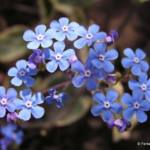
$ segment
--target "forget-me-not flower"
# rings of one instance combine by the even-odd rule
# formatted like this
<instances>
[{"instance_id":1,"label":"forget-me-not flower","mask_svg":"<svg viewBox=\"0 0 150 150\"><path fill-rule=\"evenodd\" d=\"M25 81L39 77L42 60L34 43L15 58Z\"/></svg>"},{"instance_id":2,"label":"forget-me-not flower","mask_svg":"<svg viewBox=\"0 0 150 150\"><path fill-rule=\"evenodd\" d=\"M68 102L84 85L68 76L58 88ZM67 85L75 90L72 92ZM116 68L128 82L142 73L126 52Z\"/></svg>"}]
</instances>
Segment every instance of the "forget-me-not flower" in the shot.
<instances>
[{"instance_id":1,"label":"forget-me-not flower","mask_svg":"<svg viewBox=\"0 0 150 150\"><path fill-rule=\"evenodd\" d=\"M147 99L149 99L150 101L150 78L149 80L147 74L143 74L145 73L141 74L139 77L139 78L138 82L137 80L129 80L128 84L130 89L135 91L138 92L142 92L146 98Z\"/></svg>"},{"instance_id":2,"label":"forget-me-not flower","mask_svg":"<svg viewBox=\"0 0 150 150\"><path fill-rule=\"evenodd\" d=\"M44 101L43 95L39 92L35 93L37 94L32 94L31 90L27 89L26 89L22 91L21 90L20 95L21 99L16 101L15 100L15 105L16 105L18 110L20 110L18 116L18 118L23 120L26 121L30 120L31 116L31 114L32 114L34 118L38 119L42 117L43 117L45 111L43 107L39 106L40 103L41 105Z\"/></svg>"},{"instance_id":3,"label":"forget-me-not flower","mask_svg":"<svg viewBox=\"0 0 150 150\"><path fill-rule=\"evenodd\" d=\"M77 32L78 27L79 29L79 24L78 24L75 22L73 22L69 23L69 19L65 17L61 17L58 21L55 20L51 22L50 26L52 30L53 29L55 32L55 38L59 41L64 41L65 39L66 38L71 41L75 40L76 39L78 35Z\"/></svg>"},{"instance_id":4,"label":"forget-me-not flower","mask_svg":"<svg viewBox=\"0 0 150 150\"><path fill-rule=\"evenodd\" d=\"M39 25L35 28L35 32L34 32L31 30L29 30L25 31L24 36L23 34L23 38L27 43L28 41L27 48L32 49L36 49L40 47L41 46L43 48L47 48L51 46L52 44L52 38L54 37L54 33L52 29L48 29L46 32L46 26L42 24L40 25Z\"/></svg>"},{"instance_id":5,"label":"forget-me-not flower","mask_svg":"<svg viewBox=\"0 0 150 150\"><path fill-rule=\"evenodd\" d=\"M149 111L150 109L150 101L146 100L143 98L143 94L141 92L133 91L132 97L130 94L126 93L123 95L122 100L127 106L127 107L123 112L123 116L126 120L130 121L134 114L135 116L136 114L137 121L141 123L145 122L147 120L147 116L145 112L145 111Z\"/></svg>"},{"instance_id":6,"label":"forget-me-not flower","mask_svg":"<svg viewBox=\"0 0 150 150\"><path fill-rule=\"evenodd\" d=\"M116 101L118 97L118 93L114 90L111 89L107 91L106 95L105 95L102 93L98 93L94 94L93 98L98 104L92 107L91 112L93 115L94 116L102 116L103 120L107 122L110 122L108 121L113 120L113 114L116 113L120 113L122 109L122 106L118 103Z\"/></svg>"},{"instance_id":7,"label":"forget-me-not flower","mask_svg":"<svg viewBox=\"0 0 150 150\"><path fill-rule=\"evenodd\" d=\"M103 42L106 36L106 33L102 32L99 32L100 27L98 25L94 24L92 25L90 25L87 31L83 26L80 26L78 29L78 33L80 37L81 38L77 39L74 43L74 46L79 49L80 49L87 45L87 46L91 46L93 43L94 42L98 40L103 40Z\"/></svg>"},{"instance_id":8,"label":"forget-me-not flower","mask_svg":"<svg viewBox=\"0 0 150 150\"><path fill-rule=\"evenodd\" d=\"M90 49L90 55L91 55L90 57L92 58L91 62L95 68L96 67L98 69L104 69L105 72L109 73L113 71L114 71L114 66L111 61L112 61L118 58L118 53L115 49L107 50L106 52L106 45L104 44L95 44L94 47L94 49Z\"/></svg>"},{"instance_id":9,"label":"forget-me-not flower","mask_svg":"<svg viewBox=\"0 0 150 150\"><path fill-rule=\"evenodd\" d=\"M55 72L57 69L59 67L61 71L64 71L68 69L70 65L69 59L71 59L69 58L75 55L75 53L73 49L68 49L64 51L65 47L65 44L62 42L55 42L54 45L54 51L50 49L46 49L44 53L45 55L45 59L51 60L46 64L46 69L51 73Z\"/></svg>"},{"instance_id":10,"label":"forget-me-not flower","mask_svg":"<svg viewBox=\"0 0 150 150\"><path fill-rule=\"evenodd\" d=\"M28 67L28 62L24 60L20 60L16 62L16 67L13 67L9 69L8 74L10 77L14 77L11 79L11 83L16 86L20 86L24 83L25 85L29 87L33 85L35 82L35 80L30 76L33 76L37 74L37 70L33 69L35 70L33 70Z\"/></svg>"},{"instance_id":11,"label":"forget-me-not flower","mask_svg":"<svg viewBox=\"0 0 150 150\"><path fill-rule=\"evenodd\" d=\"M14 103L17 99L17 93L15 89L14 88L10 88L7 90L2 86L0 86L0 118L3 118L6 114L6 110L9 112L14 112L16 108L15 103Z\"/></svg>"},{"instance_id":12,"label":"forget-me-not flower","mask_svg":"<svg viewBox=\"0 0 150 150\"><path fill-rule=\"evenodd\" d=\"M149 67L148 63L144 60L145 56L146 56L144 52L140 49L138 49L140 48L136 49L135 54L134 51L132 49L128 48L127 47L124 51L124 54L126 57L122 59L122 63L123 67L128 69L130 68L132 73L135 75L139 75L143 72L147 73L146 72L148 71Z\"/></svg>"}]
</instances>

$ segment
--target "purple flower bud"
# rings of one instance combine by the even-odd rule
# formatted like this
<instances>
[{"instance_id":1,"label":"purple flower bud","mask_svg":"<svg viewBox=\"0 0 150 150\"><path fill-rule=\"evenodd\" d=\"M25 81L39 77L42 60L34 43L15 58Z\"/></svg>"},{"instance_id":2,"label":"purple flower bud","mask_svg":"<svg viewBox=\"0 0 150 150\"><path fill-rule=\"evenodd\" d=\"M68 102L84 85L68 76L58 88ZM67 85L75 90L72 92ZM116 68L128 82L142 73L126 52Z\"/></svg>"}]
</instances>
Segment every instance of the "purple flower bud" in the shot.
<instances>
[{"instance_id":1,"label":"purple flower bud","mask_svg":"<svg viewBox=\"0 0 150 150\"><path fill-rule=\"evenodd\" d=\"M15 112L11 113L8 113L7 116L7 122L16 122L17 120L17 113Z\"/></svg>"},{"instance_id":2,"label":"purple flower bud","mask_svg":"<svg viewBox=\"0 0 150 150\"><path fill-rule=\"evenodd\" d=\"M39 64L43 62L43 54L41 50L39 49L35 50L34 51L29 57L28 60L28 65L31 69L35 69L37 66Z\"/></svg>"},{"instance_id":3,"label":"purple flower bud","mask_svg":"<svg viewBox=\"0 0 150 150\"><path fill-rule=\"evenodd\" d=\"M108 83L115 84L117 79L116 74L108 74L106 78L106 80Z\"/></svg>"}]
</instances>

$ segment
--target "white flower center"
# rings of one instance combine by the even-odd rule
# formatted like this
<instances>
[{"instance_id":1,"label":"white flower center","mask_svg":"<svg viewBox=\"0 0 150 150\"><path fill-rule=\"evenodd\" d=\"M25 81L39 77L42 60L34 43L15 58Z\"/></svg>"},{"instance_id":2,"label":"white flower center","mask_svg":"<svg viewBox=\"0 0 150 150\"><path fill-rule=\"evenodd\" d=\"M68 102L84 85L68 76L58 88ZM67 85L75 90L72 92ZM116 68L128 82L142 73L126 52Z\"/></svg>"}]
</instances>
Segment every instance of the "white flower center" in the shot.
<instances>
[{"instance_id":1,"label":"white flower center","mask_svg":"<svg viewBox=\"0 0 150 150\"><path fill-rule=\"evenodd\" d=\"M104 55L99 55L98 58L100 61L104 61L105 58Z\"/></svg>"},{"instance_id":2,"label":"white flower center","mask_svg":"<svg viewBox=\"0 0 150 150\"><path fill-rule=\"evenodd\" d=\"M93 34L89 33L87 34L86 35L87 40L88 39L92 39L93 38Z\"/></svg>"},{"instance_id":3,"label":"white flower center","mask_svg":"<svg viewBox=\"0 0 150 150\"><path fill-rule=\"evenodd\" d=\"M134 57L133 60L134 63L139 63L139 61L140 61L138 57Z\"/></svg>"},{"instance_id":4,"label":"white flower center","mask_svg":"<svg viewBox=\"0 0 150 150\"><path fill-rule=\"evenodd\" d=\"M44 35L40 34L39 33L36 37L38 41L40 41L44 39Z\"/></svg>"},{"instance_id":5,"label":"white flower center","mask_svg":"<svg viewBox=\"0 0 150 150\"><path fill-rule=\"evenodd\" d=\"M63 55L60 54L60 53L56 53L58 54L55 54L55 59L59 61L59 59L60 61Z\"/></svg>"},{"instance_id":6,"label":"white flower center","mask_svg":"<svg viewBox=\"0 0 150 150\"><path fill-rule=\"evenodd\" d=\"M29 101L26 101L25 105L27 108L31 108L32 106L32 101L28 100Z\"/></svg>"},{"instance_id":7,"label":"white flower center","mask_svg":"<svg viewBox=\"0 0 150 150\"><path fill-rule=\"evenodd\" d=\"M135 102L133 105L133 106L135 109L139 109L140 105L138 102Z\"/></svg>"},{"instance_id":8,"label":"white flower center","mask_svg":"<svg viewBox=\"0 0 150 150\"><path fill-rule=\"evenodd\" d=\"M6 103L8 102L6 98L2 98L1 100L0 98L0 104L4 106L8 104Z\"/></svg>"},{"instance_id":9,"label":"white flower center","mask_svg":"<svg viewBox=\"0 0 150 150\"><path fill-rule=\"evenodd\" d=\"M68 31L68 26L64 25L62 28L63 31L66 32Z\"/></svg>"},{"instance_id":10,"label":"white flower center","mask_svg":"<svg viewBox=\"0 0 150 150\"><path fill-rule=\"evenodd\" d=\"M140 86L142 91L146 91L147 89L147 85L145 84L143 84Z\"/></svg>"},{"instance_id":11,"label":"white flower center","mask_svg":"<svg viewBox=\"0 0 150 150\"><path fill-rule=\"evenodd\" d=\"M86 77L90 77L91 75L91 71L90 70L86 70L84 73L85 78Z\"/></svg>"},{"instance_id":12,"label":"white flower center","mask_svg":"<svg viewBox=\"0 0 150 150\"><path fill-rule=\"evenodd\" d=\"M18 72L20 77L22 77L26 75L26 70L24 69L22 69Z\"/></svg>"},{"instance_id":13,"label":"white flower center","mask_svg":"<svg viewBox=\"0 0 150 150\"><path fill-rule=\"evenodd\" d=\"M108 109L109 107L110 109L110 102L109 101L105 101L104 103L104 107Z\"/></svg>"}]
</instances>

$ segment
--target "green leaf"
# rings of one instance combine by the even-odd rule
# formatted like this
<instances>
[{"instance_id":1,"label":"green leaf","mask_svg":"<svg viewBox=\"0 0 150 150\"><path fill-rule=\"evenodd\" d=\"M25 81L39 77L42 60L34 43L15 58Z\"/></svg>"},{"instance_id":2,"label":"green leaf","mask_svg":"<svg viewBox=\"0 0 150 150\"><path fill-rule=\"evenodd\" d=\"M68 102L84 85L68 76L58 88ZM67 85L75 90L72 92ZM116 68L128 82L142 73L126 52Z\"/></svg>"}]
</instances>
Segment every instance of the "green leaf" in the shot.
<instances>
[{"instance_id":1,"label":"green leaf","mask_svg":"<svg viewBox=\"0 0 150 150\"><path fill-rule=\"evenodd\" d=\"M23 32L24 32L26 28L23 26L16 25L16 26L10 28L6 30L1 33L0 34L0 62L3 63L9 63L18 59L22 57L26 54L27 54L28 51L25 46L26 46L26 45L22 38Z\"/></svg>"},{"instance_id":2,"label":"green leaf","mask_svg":"<svg viewBox=\"0 0 150 150\"><path fill-rule=\"evenodd\" d=\"M56 106L54 105L48 106L48 108L45 112L46 114L45 118L40 120L36 121L29 122L25 124L24 122L23 127L28 128L37 128L48 129L54 127L62 127L70 125L76 122L81 119L81 118L85 116L85 114L89 111L91 104L91 99L88 97L82 97L78 99L69 100L71 101L66 102L65 107L64 107L60 109L56 108Z\"/></svg>"}]
</instances>

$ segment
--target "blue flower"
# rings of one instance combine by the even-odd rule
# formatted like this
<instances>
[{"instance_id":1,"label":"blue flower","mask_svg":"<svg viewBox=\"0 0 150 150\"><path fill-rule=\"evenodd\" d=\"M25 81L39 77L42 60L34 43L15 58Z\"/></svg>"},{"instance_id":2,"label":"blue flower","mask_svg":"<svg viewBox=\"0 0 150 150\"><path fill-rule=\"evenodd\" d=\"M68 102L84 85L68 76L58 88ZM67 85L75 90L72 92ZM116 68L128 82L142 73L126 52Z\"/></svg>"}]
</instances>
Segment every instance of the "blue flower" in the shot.
<instances>
[{"instance_id":1,"label":"blue flower","mask_svg":"<svg viewBox=\"0 0 150 150\"><path fill-rule=\"evenodd\" d=\"M14 78L11 79L11 83L16 86L20 86L24 83L26 86L31 87L35 82L35 80L30 76L33 76L37 74L37 70L33 69L35 70L30 69L28 66L28 62L24 60L20 60L16 62L16 67L13 67L9 69L8 74L10 76Z\"/></svg>"},{"instance_id":2,"label":"blue flower","mask_svg":"<svg viewBox=\"0 0 150 150\"><path fill-rule=\"evenodd\" d=\"M123 116L126 120L130 121L134 114L135 116L136 114L136 117L138 121L138 122L142 123L146 121L147 120L147 116L145 112L143 111L149 111L150 109L150 101L143 99L143 97L142 93L135 91L134 91L132 95L132 97L130 94L126 93L123 95L122 100L127 106L127 107L123 112Z\"/></svg>"},{"instance_id":3,"label":"blue flower","mask_svg":"<svg viewBox=\"0 0 150 150\"><path fill-rule=\"evenodd\" d=\"M6 110L8 110L10 112L14 112L16 108L15 104L13 103L16 101L17 97L17 93L15 89L11 88L9 88L6 92L6 89L2 86L0 86L0 118L3 118L6 114Z\"/></svg>"},{"instance_id":4,"label":"blue flower","mask_svg":"<svg viewBox=\"0 0 150 150\"><path fill-rule=\"evenodd\" d=\"M75 55L75 53L73 49L68 49L64 51L65 47L65 44L62 42L55 42L54 45L54 51L50 49L46 49L44 53L45 53L45 59L51 60L46 64L46 66L47 70L51 73L55 72L57 69L59 67L61 71L64 71L68 69L70 65L69 59L71 59L69 58Z\"/></svg>"},{"instance_id":5,"label":"blue flower","mask_svg":"<svg viewBox=\"0 0 150 150\"><path fill-rule=\"evenodd\" d=\"M78 35L77 36L77 32L76 32L79 27L79 25L75 22L73 22L69 23L69 19L65 17L62 17L58 20L60 21L53 20L55 21L52 21L50 25L51 29L53 29L55 32L55 38L60 41L64 41L67 36L68 41L69 40L72 41L76 39Z\"/></svg>"},{"instance_id":6,"label":"blue flower","mask_svg":"<svg viewBox=\"0 0 150 150\"><path fill-rule=\"evenodd\" d=\"M56 90L57 89L49 89L48 91L49 95L48 96L47 95L45 99L48 104L50 104L55 103L57 108L61 108L64 106L63 102L67 99L67 94L63 92L58 94Z\"/></svg>"},{"instance_id":7,"label":"blue flower","mask_svg":"<svg viewBox=\"0 0 150 150\"><path fill-rule=\"evenodd\" d=\"M4 137L3 136L4 139L9 141L10 142L14 142L18 144L21 144L23 139L23 134L22 130L18 129L18 127L14 124L9 124L5 126L3 126L0 128L0 132Z\"/></svg>"},{"instance_id":8,"label":"blue flower","mask_svg":"<svg viewBox=\"0 0 150 150\"><path fill-rule=\"evenodd\" d=\"M114 71L114 66L111 61L112 61L118 58L118 52L114 49L113 49L106 51L106 45L104 44L95 44L94 47L94 49L90 49L90 55L92 56L89 56L93 59L91 61L94 67L96 67L98 69L104 69L105 72L109 73L113 71Z\"/></svg>"},{"instance_id":9,"label":"blue flower","mask_svg":"<svg viewBox=\"0 0 150 150\"><path fill-rule=\"evenodd\" d=\"M149 66L147 62L145 61L144 60L145 56L146 56L144 52L140 49L136 49L135 54L132 49L128 48L127 47L124 51L125 56L128 56L122 59L122 63L123 67L128 69L131 68L131 72L135 75L139 75L143 72L147 72L149 68Z\"/></svg>"},{"instance_id":10,"label":"blue flower","mask_svg":"<svg viewBox=\"0 0 150 150\"><path fill-rule=\"evenodd\" d=\"M35 33L31 30L29 30L25 31L24 36L23 34L23 39L28 42L27 47L27 48L32 49L36 49L40 47L41 44L41 47L46 48L50 47L52 44L52 38L54 37L54 33L52 29L48 29L46 32L46 26L42 24L43 25L38 25L35 29Z\"/></svg>"},{"instance_id":11,"label":"blue flower","mask_svg":"<svg viewBox=\"0 0 150 150\"><path fill-rule=\"evenodd\" d=\"M107 91L106 96L102 93L97 93L93 95L93 98L98 104L92 107L91 112L93 115L94 116L100 116L100 114L105 122L110 122L108 121L113 120L113 114L116 113L120 113L122 109L122 106L118 103L116 101L118 97L118 93L115 91L111 89Z\"/></svg>"},{"instance_id":12,"label":"blue flower","mask_svg":"<svg viewBox=\"0 0 150 150\"><path fill-rule=\"evenodd\" d=\"M75 74L75 75L72 80L73 85L78 88L82 87L85 83L87 89L90 90L94 90L96 89L98 84L98 80L102 80L104 78L103 71L100 71L94 68L93 67L90 63L90 59L87 59L86 64L84 65L79 61L77 61L72 64L72 70L78 74Z\"/></svg>"},{"instance_id":13,"label":"blue flower","mask_svg":"<svg viewBox=\"0 0 150 150\"><path fill-rule=\"evenodd\" d=\"M32 94L31 90L27 89L24 90L20 92L20 97L23 99L15 101L15 105L16 105L18 110L20 110L18 116L18 118L23 120L26 121L30 120L31 116L31 114L32 114L34 118L38 119L42 117L43 117L45 110L40 106L38 106L38 105L43 103L44 101L43 95L39 92L35 94L32 95Z\"/></svg>"},{"instance_id":14,"label":"blue flower","mask_svg":"<svg viewBox=\"0 0 150 150\"><path fill-rule=\"evenodd\" d=\"M138 92L142 92L146 98L147 99L149 99L150 101L150 78L149 80L147 74L141 74L139 77L139 81L134 80L130 80L128 83L130 89L136 91L138 94Z\"/></svg>"},{"instance_id":15,"label":"blue flower","mask_svg":"<svg viewBox=\"0 0 150 150\"><path fill-rule=\"evenodd\" d=\"M42 51L39 49L35 50L33 52L29 57L28 62L28 66L32 69L34 69L38 67L36 66L44 62L44 59Z\"/></svg>"},{"instance_id":16,"label":"blue flower","mask_svg":"<svg viewBox=\"0 0 150 150\"><path fill-rule=\"evenodd\" d=\"M87 46L91 46L93 43L94 42L98 40L101 41L102 39L103 43L106 36L106 33L102 32L99 32L99 28L100 29L98 25L94 24L90 26L89 27L87 31L83 26L80 26L78 29L78 33L81 38L80 38L74 42L74 46L79 49L80 49L87 45Z\"/></svg>"}]
</instances>

